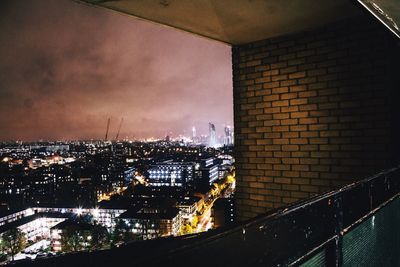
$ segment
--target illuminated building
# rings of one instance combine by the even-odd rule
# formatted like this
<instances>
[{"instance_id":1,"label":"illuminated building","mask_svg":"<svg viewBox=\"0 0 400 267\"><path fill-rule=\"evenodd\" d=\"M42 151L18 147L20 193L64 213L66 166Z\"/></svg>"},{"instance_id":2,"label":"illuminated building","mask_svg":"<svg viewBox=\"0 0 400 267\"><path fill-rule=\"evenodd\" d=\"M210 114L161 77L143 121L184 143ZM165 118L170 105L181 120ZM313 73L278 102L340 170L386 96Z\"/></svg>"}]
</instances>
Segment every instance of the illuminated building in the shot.
<instances>
[{"instance_id":1,"label":"illuminated building","mask_svg":"<svg viewBox=\"0 0 400 267\"><path fill-rule=\"evenodd\" d=\"M198 176L201 180L206 181L210 184L211 184L217 180L219 176L218 167L219 166L214 163L214 158L206 158L208 159L203 159L201 162L200 167L198 171Z\"/></svg>"},{"instance_id":2,"label":"illuminated building","mask_svg":"<svg viewBox=\"0 0 400 267\"><path fill-rule=\"evenodd\" d=\"M175 208L162 209L160 208L141 208L139 211L129 210L123 213L119 217L119 219L123 220L132 230L134 234L138 235L144 239L150 239L165 236L177 235L179 231L181 224L181 217L179 209Z\"/></svg>"},{"instance_id":3,"label":"illuminated building","mask_svg":"<svg viewBox=\"0 0 400 267\"><path fill-rule=\"evenodd\" d=\"M190 222L191 219L196 215L196 211L199 209L203 202L202 198L193 196L189 197L185 197L177 200L177 202L175 206L181 211L182 220L185 222Z\"/></svg>"},{"instance_id":4,"label":"illuminated building","mask_svg":"<svg viewBox=\"0 0 400 267\"><path fill-rule=\"evenodd\" d=\"M136 168L134 167L129 168L128 170L124 171L124 180L126 184L130 183L134 179L136 171Z\"/></svg>"},{"instance_id":5,"label":"illuminated building","mask_svg":"<svg viewBox=\"0 0 400 267\"><path fill-rule=\"evenodd\" d=\"M61 236L62 236L63 232L66 228L73 227L74 231L76 231L79 242L82 246L83 247L87 247L90 240L90 233L94 226L93 224L72 220L64 220L51 228L50 231L51 242L51 246L52 250L58 252L58 251L62 251Z\"/></svg>"},{"instance_id":6,"label":"illuminated building","mask_svg":"<svg viewBox=\"0 0 400 267\"><path fill-rule=\"evenodd\" d=\"M55 251L59 251L62 249L60 244L61 234L66 225L71 223L71 218L75 218L77 216L84 216L89 215L96 222L111 231L115 225L115 219L127 210L121 209L93 209L75 208L53 207L34 207L7 214L0 218L0 235L10 229L17 227L25 236L27 240L34 242L45 239L50 241L52 249ZM83 227L83 223L78 225L83 229L80 230L88 230L91 226L88 224Z\"/></svg>"},{"instance_id":7,"label":"illuminated building","mask_svg":"<svg viewBox=\"0 0 400 267\"><path fill-rule=\"evenodd\" d=\"M174 162L172 160L159 163L150 166L149 173L149 186L184 186L189 183L194 179L195 164L190 162Z\"/></svg>"},{"instance_id":8,"label":"illuminated building","mask_svg":"<svg viewBox=\"0 0 400 267\"><path fill-rule=\"evenodd\" d=\"M215 147L217 145L216 132L215 125L210 122L209 125L209 144L208 142L209 147Z\"/></svg>"},{"instance_id":9,"label":"illuminated building","mask_svg":"<svg viewBox=\"0 0 400 267\"><path fill-rule=\"evenodd\" d=\"M224 127L224 135L225 133L224 140L224 145L233 145L233 131L230 125Z\"/></svg>"},{"instance_id":10,"label":"illuminated building","mask_svg":"<svg viewBox=\"0 0 400 267\"><path fill-rule=\"evenodd\" d=\"M196 140L197 135L196 134L196 129L193 125L192 130L192 141L195 142Z\"/></svg>"}]
</instances>

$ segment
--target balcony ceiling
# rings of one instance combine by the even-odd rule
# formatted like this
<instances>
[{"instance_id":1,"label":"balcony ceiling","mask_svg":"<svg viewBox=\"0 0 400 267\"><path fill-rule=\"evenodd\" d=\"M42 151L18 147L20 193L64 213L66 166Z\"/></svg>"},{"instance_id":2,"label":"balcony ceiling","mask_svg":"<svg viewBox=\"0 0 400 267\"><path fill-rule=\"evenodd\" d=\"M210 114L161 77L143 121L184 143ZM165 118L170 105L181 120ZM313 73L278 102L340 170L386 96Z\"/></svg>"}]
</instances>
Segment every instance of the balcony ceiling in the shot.
<instances>
[{"instance_id":1,"label":"balcony ceiling","mask_svg":"<svg viewBox=\"0 0 400 267\"><path fill-rule=\"evenodd\" d=\"M109 0L105 1L97 0L80 0L83 2L103 7L144 19L166 25L209 38L231 44L241 44L308 29L360 14L361 10L355 1L347 0Z\"/></svg>"}]
</instances>

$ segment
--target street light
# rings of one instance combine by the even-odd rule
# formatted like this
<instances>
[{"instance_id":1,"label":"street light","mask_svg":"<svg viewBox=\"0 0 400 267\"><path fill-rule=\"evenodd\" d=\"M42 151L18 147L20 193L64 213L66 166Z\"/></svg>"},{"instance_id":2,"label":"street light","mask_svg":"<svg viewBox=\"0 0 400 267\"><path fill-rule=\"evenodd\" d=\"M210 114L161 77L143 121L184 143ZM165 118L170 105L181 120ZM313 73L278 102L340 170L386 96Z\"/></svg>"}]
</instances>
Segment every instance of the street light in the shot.
<instances>
[{"instance_id":1,"label":"street light","mask_svg":"<svg viewBox=\"0 0 400 267\"><path fill-rule=\"evenodd\" d=\"M79 216L81 216L83 212L82 208L80 207L76 210L76 214Z\"/></svg>"}]
</instances>

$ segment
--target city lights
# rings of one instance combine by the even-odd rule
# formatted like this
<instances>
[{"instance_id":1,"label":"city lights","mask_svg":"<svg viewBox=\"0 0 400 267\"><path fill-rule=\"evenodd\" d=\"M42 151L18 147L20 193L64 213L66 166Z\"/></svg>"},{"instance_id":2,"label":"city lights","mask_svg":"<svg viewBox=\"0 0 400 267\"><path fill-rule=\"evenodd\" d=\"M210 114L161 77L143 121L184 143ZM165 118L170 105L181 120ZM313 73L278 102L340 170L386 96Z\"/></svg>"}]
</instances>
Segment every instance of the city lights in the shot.
<instances>
[{"instance_id":1,"label":"city lights","mask_svg":"<svg viewBox=\"0 0 400 267\"><path fill-rule=\"evenodd\" d=\"M96 209L94 209L92 210L92 214L94 217L98 217L100 215L99 210L97 207Z\"/></svg>"},{"instance_id":2,"label":"city lights","mask_svg":"<svg viewBox=\"0 0 400 267\"><path fill-rule=\"evenodd\" d=\"M77 208L79 209L76 209L75 213L79 216L80 216L84 213L83 212L82 208Z\"/></svg>"},{"instance_id":3,"label":"city lights","mask_svg":"<svg viewBox=\"0 0 400 267\"><path fill-rule=\"evenodd\" d=\"M203 232L213 228L215 223L220 221L221 211L213 213L214 205L219 199L232 199L235 184L232 152L232 146L216 148L193 142L196 132L191 139L180 137L179 141L154 140L150 142L88 141L24 144L13 147L0 148L0 156L12 154L12 158L3 156L1 163L8 169L26 164L23 168L17 168L25 178L19 182L11 174L0 183L0 193L16 198L23 196L27 208L8 217L0 218L0 225L9 225L13 222L24 222L19 228L27 240L33 244L29 249L34 256L41 255L43 249L59 252L69 252L62 235L76 235L81 250L91 250L95 248L110 248L112 242L120 245L130 240L145 240L169 236L176 236ZM115 238L114 231L128 231L133 235L121 240L106 240L96 245L98 234L104 231ZM231 207L222 209L230 218L234 211Z\"/></svg>"}]
</instances>

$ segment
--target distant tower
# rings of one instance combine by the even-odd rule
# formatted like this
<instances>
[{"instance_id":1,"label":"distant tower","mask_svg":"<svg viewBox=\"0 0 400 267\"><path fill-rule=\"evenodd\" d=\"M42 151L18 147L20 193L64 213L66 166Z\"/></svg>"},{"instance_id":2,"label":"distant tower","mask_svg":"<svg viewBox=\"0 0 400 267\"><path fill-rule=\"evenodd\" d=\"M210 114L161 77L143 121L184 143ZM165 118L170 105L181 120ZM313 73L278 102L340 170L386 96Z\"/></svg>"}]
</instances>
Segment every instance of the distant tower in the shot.
<instances>
[{"instance_id":1,"label":"distant tower","mask_svg":"<svg viewBox=\"0 0 400 267\"><path fill-rule=\"evenodd\" d=\"M210 122L209 125L209 146L211 147L215 147L217 142L216 141L216 132L215 125Z\"/></svg>"},{"instance_id":2,"label":"distant tower","mask_svg":"<svg viewBox=\"0 0 400 267\"><path fill-rule=\"evenodd\" d=\"M192 141L194 142L196 138L196 129L194 125L192 128Z\"/></svg>"},{"instance_id":3,"label":"distant tower","mask_svg":"<svg viewBox=\"0 0 400 267\"><path fill-rule=\"evenodd\" d=\"M225 125L224 132L225 133L224 140L224 144L227 145L232 145L233 143L233 133L232 129L228 124L226 127Z\"/></svg>"}]
</instances>

